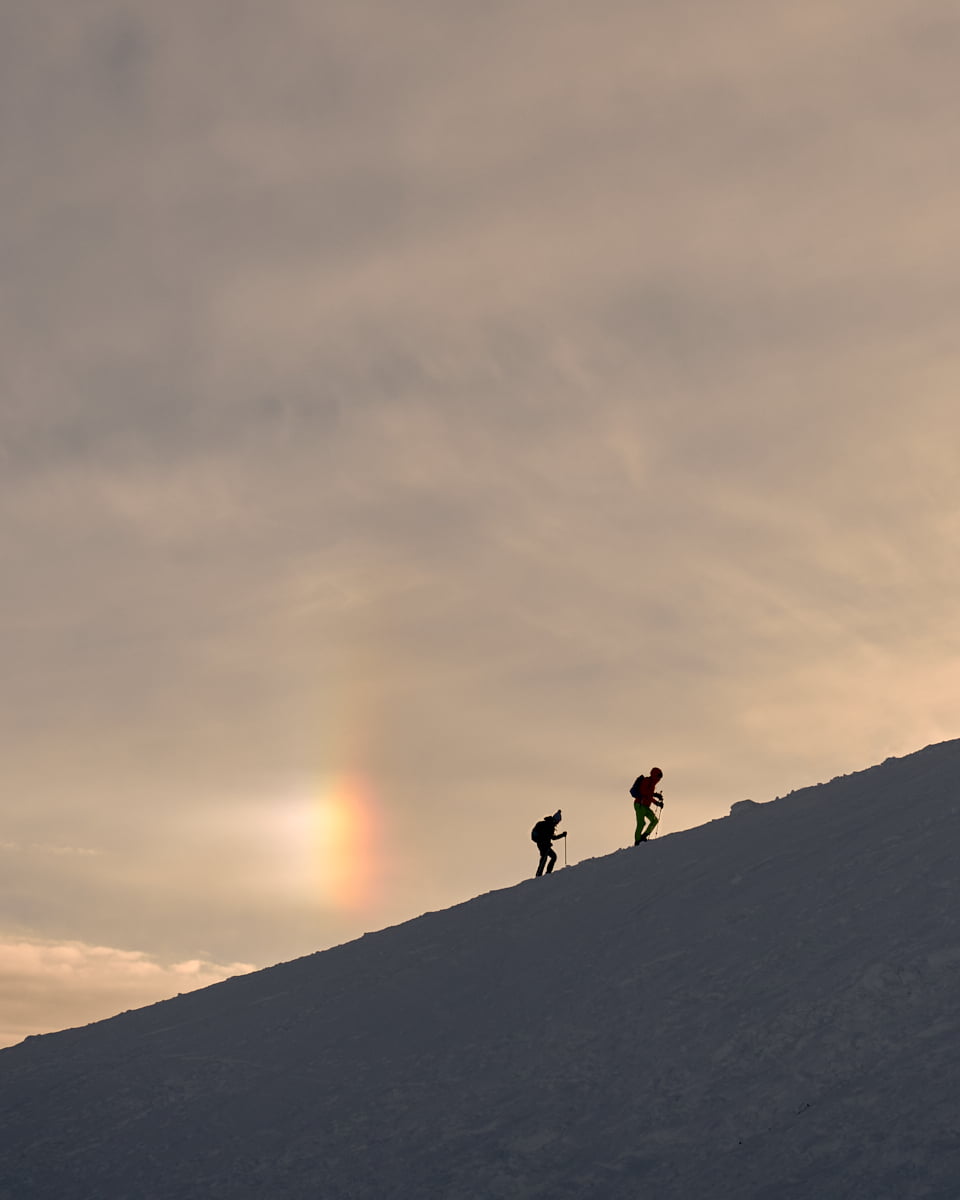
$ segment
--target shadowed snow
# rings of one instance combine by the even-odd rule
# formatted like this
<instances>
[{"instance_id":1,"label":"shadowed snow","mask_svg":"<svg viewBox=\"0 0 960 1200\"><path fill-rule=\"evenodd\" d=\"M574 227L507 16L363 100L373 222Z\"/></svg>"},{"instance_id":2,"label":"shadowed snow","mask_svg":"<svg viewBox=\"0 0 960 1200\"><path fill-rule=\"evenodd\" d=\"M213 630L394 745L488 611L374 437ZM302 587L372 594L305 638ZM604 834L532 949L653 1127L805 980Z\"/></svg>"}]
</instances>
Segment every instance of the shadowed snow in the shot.
<instances>
[{"instance_id":1,"label":"shadowed snow","mask_svg":"<svg viewBox=\"0 0 960 1200\"><path fill-rule=\"evenodd\" d=\"M0 1113L4 1130L0 1198L86 1200L133 1196L161 1200L426 1197L630 1200L649 1193L661 1200L867 1200L960 1195L960 1022L955 1011L960 959L956 872L960 743L955 740L765 804L737 805L735 815L504 889L328 950L87 1027L32 1040L0 1053Z\"/></svg>"}]
</instances>

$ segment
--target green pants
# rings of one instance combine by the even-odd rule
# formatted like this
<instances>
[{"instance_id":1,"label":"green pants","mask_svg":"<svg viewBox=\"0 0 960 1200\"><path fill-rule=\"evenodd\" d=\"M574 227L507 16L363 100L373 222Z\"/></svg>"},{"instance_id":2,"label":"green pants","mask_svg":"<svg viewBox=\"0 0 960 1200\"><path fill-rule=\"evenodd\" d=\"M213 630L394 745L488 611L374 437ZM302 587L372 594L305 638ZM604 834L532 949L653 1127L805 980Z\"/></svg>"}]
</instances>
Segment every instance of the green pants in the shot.
<instances>
[{"instance_id":1,"label":"green pants","mask_svg":"<svg viewBox=\"0 0 960 1200\"><path fill-rule=\"evenodd\" d=\"M657 825L659 818L654 812L652 808L635 802L634 806L637 819L635 838L635 845L643 837L649 835ZM649 821L649 825L645 824Z\"/></svg>"}]
</instances>

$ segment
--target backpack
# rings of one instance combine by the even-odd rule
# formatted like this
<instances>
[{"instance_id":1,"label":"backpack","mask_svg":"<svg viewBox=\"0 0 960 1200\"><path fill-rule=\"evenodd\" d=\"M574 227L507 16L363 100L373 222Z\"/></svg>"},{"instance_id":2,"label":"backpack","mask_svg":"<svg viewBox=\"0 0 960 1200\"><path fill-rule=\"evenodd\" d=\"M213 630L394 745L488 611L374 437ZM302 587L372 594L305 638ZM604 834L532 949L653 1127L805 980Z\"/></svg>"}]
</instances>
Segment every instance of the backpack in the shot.
<instances>
[{"instance_id":1,"label":"backpack","mask_svg":"<svg viewBox=\"0 0 960 1200\"><path fill-rule=\"evenodd\" d=\"M629 790L630 795L636 800L641 799L640 786L645 777L641 774L635 781Z\"/></svg>"},{"instance_id":2,"label":"backpack","mask_svg":"<svg viewBox=\"0 0 960 1200\"><path fill-rule=\"evenodd\" d=\"M553 831L550 822L543 818L535 824L531 831L531 840L536 843L549 838Z\"/></svg>"}]
</instances>

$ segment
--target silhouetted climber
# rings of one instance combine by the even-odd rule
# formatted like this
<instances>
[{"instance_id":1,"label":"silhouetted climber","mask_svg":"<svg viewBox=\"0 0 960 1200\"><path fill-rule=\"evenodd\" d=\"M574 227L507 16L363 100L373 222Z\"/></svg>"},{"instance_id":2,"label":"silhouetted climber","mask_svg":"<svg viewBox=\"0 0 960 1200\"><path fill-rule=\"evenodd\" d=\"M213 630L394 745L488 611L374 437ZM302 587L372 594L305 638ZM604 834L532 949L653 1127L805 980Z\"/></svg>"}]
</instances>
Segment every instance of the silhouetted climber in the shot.
<instances>
[{"instance_id":1,"label":"silhouetted climber","mask_svg":"<svg viewBox=\"0 0 960 1200\"><path fill-rule=\"evenodd\" d=\"M551 843L567 836L566 832L560 833L555 832L563 814L558 810L553 816L547 816L536 823L531 832L531 839L537 846L540 852L540 860L536 874L536 878L542 875L546 865L546 873L551 873L558 857L553 850Z\"/></svg>"},{"instance_id":2,"label":"silhouetted climber","mask_svg":"<svg viewBox=\"0 0 960 1200\"><path fill-rule=\"evenodd\" d=\"M636 817L635 845L649 838L650 834L658 823L659 818L653 811L653 805L663 808L663 797L656 789L663 774L659 768L653 767L648 776L639 776L630 789L630 793L634 798Z\"/></svg>"}]
</instances>

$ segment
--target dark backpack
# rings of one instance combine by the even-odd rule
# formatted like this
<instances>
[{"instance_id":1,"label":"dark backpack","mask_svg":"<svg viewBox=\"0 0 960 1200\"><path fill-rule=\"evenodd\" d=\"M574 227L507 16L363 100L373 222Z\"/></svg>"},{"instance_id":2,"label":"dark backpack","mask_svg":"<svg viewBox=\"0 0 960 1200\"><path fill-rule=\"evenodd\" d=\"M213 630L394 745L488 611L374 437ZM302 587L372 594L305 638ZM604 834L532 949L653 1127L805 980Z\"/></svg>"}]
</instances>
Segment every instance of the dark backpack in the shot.
<instances>
[{"instance_id":1,"label":"dark backpack","mask_svg":"<svg viewBox=\"0 0 960 1200\"><path fill-rule=\"evenodd\" d=\"M531 840L536 843L550 838L553 832L554 827L550 821L543 819L536 823L531 832Z\"/></svg>"},{"instance_id":2,"label":"dark backpack","mask_svg":"<svg viewBox=\"0 0 960 1200\"><path fill-rule=\"evenodd\" d=\"M630 794L635 800L639 800L641 797L640 786L645 777L641 774L635 781L629 790Z\"/></svg>"}]
</instances>

